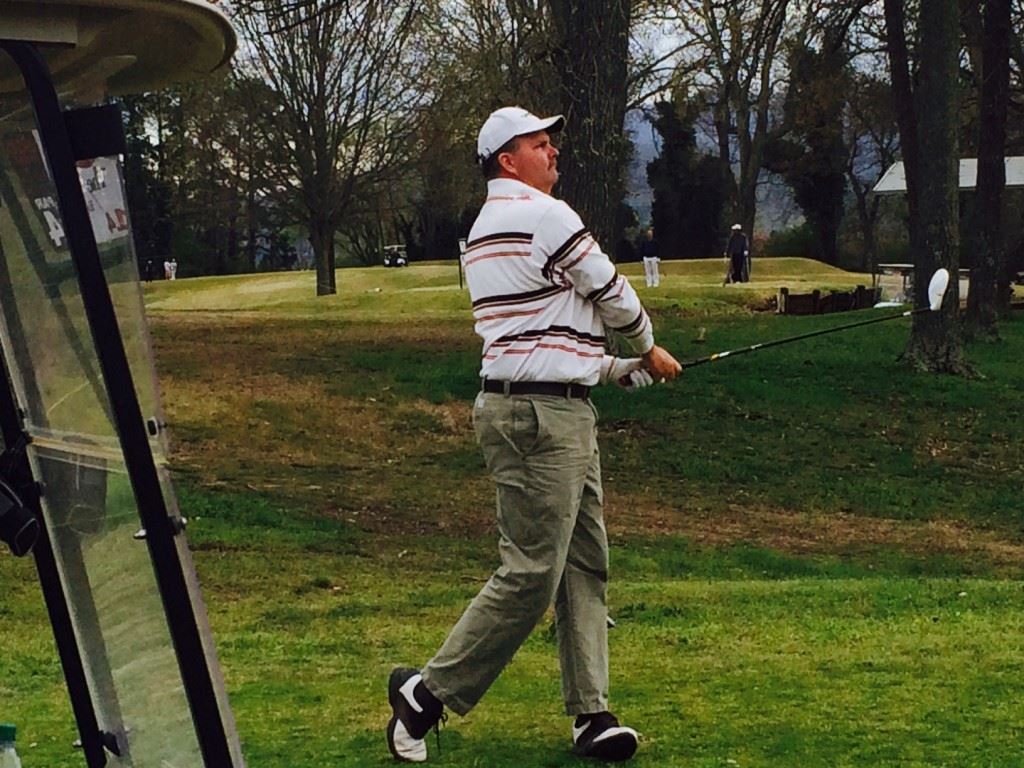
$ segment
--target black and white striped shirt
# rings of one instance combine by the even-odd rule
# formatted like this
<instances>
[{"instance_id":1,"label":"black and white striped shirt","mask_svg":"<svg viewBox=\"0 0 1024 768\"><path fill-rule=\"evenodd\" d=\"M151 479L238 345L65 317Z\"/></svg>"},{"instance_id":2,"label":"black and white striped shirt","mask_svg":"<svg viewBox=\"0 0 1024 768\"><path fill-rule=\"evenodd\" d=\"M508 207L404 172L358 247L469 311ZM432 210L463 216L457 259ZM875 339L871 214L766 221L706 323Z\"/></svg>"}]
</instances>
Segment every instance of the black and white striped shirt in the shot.
<instances>
[{"instance_id":1,"label":"black and white striped shirt","mask_svg":"<svg viewBox=\"0 0 1024 768\"><path fill-rule=\"evenodd\" d=\"M633 288L604 254L579 217L567 204L514 179L500 178L488 182L488 196L470 232L463 263L472 302L476 332L484 339L480 377L497 380L574 382L591 386L597 383L605 348L606 328L616 331L635 354L645 353L654 345L652 325Z\"/></svg>"}]
</instances>

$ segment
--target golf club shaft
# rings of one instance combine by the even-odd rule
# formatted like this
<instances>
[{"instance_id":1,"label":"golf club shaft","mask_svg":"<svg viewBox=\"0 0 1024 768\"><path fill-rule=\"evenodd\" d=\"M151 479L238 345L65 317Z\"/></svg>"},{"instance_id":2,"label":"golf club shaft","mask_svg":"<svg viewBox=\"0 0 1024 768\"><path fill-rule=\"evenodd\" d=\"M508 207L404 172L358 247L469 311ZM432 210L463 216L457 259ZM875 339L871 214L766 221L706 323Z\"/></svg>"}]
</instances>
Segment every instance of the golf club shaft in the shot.
<instances>
[{"instance_id":1,"label":"golf club shaft","mask_svg":"<svg viewBox=\"0 0 1024 768\"><path fill-rule=\"evenodd\" d=\"M717 353L704 357L681 363L683 370L699 365L712 362L729 357L747 353L762 349L781 345L813 337L837 332L857 327L890 320L909 317L931 311L928 306L920 309L910 310L900 313L847 324L780 339L759 343L746 347Z\"/></svg>"}]
</instances>

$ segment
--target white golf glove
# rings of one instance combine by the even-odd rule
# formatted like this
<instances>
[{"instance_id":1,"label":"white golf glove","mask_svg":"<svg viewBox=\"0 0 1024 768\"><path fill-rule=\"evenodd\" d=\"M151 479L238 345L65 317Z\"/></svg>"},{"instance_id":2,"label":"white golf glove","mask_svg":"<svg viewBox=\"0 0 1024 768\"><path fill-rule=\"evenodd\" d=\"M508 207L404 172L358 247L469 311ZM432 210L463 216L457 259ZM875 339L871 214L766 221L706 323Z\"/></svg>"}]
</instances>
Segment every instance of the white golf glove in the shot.
<instances>
[{"instance_id":1,"label":"white golf glove","mask_svg":"<svg viewBox=\"0 0 1024 768\"><path fill-rule=\"evenodd\" d=\"M602 384L613 382L627 391L631 391L654 384L653 376L643 368L643 362L641 358L631 358L623 359L606 355L601 362L600 380Z\"/></svg>"}]
</instances>

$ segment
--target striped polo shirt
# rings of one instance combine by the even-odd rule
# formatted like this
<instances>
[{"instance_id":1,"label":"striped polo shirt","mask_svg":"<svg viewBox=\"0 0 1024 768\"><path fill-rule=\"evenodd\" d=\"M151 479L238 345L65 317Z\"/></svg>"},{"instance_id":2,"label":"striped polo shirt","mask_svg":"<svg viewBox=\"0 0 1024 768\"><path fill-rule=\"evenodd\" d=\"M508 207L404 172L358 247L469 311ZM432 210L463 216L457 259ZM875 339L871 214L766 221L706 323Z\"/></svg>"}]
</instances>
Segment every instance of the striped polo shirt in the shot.
<instances>
[{"instance_id":1,"label":"striped polo shirt","mask_svg":"<svg viewBox=\"0 0 1024 768\"><path fill-rule=\"evenodd\" d=\"M472 303L476 331L483 340L481 377L495 380L573 382L591 386L598 382L601 362L605 354L606 329L614 330L634 353L646 353L654 344L651 322L632 287L604 254L579 217L567 204L517 180L501 178L488 181L488 196L472 228L462 260Z\"/></svg>"}]
</instances>

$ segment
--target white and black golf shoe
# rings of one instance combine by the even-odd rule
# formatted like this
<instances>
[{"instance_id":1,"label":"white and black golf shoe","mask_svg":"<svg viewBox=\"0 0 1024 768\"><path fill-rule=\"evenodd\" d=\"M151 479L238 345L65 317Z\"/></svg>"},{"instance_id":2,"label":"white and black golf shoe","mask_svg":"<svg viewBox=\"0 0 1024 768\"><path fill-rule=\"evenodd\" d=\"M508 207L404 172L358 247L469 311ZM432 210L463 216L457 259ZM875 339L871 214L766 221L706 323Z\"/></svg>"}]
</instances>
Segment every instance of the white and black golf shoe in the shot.
<instances>
[{"instance_id":1,"label":"white and black golf shoe","mask_svg":"<svg viewBox=\"0 0 1024 768\"><path fill-rule=\"evenodd\" d=\"M388 696L392 712L387 728L386 735L389 749L396 760L404 762L426 762L427 751L424 737L432 727L436 730L439 722L446 719L442 704L426 690L422 683L422 676L418 670L409 668L395 668L389 678Z\"/></svg>"},{"instance_id":2,"label":"white and black golf shoe","mask_svg":"<svg viewBox=\"0 0 1024 768\"><path fill-rule=\"evenodd\" d=\"M638 734L634 729L621 726L615 716L607 711L595 714L578 716L573 726L573 753L579 756L610 762L626 761L633 756L638 746Z\"/></svg>"}]
</instances>

